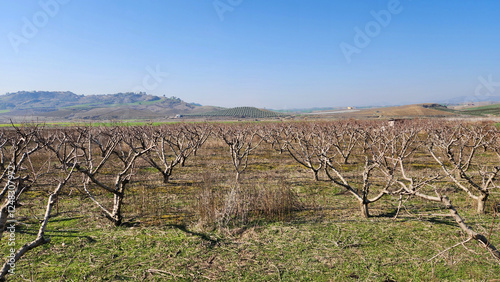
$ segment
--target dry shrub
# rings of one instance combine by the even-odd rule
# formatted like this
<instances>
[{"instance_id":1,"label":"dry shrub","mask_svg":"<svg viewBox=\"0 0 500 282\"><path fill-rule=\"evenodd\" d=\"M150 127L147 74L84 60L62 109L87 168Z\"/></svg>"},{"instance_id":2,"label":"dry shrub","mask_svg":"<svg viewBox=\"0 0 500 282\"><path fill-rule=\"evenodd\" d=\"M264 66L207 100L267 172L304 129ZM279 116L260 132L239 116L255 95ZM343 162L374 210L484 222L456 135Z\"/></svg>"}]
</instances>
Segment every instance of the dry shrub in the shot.
<instances>
[{"instance_id":1,"label":"dry shrub","mask_svg":"<svg viewBox=\"0 0 500 282\"><path fill-rule=\"evenodd\" d=\"M222 228L247 224L251 222L262 220L284 220L288 219L292 216L294 211L303 210L303 205L299 198L298 194L283 181L276 181L276 183L257 183L257 185L239 184L226 189L219 187L215 187L213 179L206 179L200 193L197 198L195 208L199 218L199 225L203 228Z\"/></svg>"},{"instance_id":2,"label":"dry shrub","mask_svg":"<svg viewBox=\"0 0 500 282\"><path fill-rule=\"evenodd\" d=\"M195 210L199 218L199 223L204 227L214 226L217 216L218 212L218 208L221 204L221 200L224 196L222 192L215 186L215 182L213 177L207 173L202 174L203 180L200 194L196 197L195 206Z\"/></svg>"}]
</instances>

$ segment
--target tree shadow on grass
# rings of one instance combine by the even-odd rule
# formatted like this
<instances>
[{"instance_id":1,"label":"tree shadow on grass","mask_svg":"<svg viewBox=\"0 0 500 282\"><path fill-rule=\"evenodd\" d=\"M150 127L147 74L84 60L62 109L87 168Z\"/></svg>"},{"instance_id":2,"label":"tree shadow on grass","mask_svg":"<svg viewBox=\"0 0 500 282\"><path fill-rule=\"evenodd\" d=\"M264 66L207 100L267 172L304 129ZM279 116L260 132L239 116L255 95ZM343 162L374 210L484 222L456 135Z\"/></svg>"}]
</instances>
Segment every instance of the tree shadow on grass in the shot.
<instances>
[{"instance_id":1,"label":"tree shadow on grass","mask_svg":"<svg viewBox=\"0 0 500 282\"><path fill-rule=\"evenodd\" d=\"M51 223L58 222L64 222L73 220L85 218L83 216L69 217L62 218L57 215L51 215L50 217L50 221Z\"/></svg>"},{"instance_id":2,"label":"tree shadow on grass","mask_svg":"<svg viewBox=\"0 0 500 282\"><path fill-rule=\"evenodd\" d=\"M176 228L188 234L199 237L199 238L210 243L210 246L214 246L221 241L220 240L219 238L212 239L209 235L202 233L192 231L187 229L186 225L174 224L169 224L165 226L167 226Z\"/></svg>"},{"instance_id":3,"label":"tree shadow on grass","mask_svg":"<svg viewBox=\"0 0 500 282\"><path fill-rule=\"evenodd\" d=\"M48 238L54 237L69 238L81 238L86 239L89 243L93 243L97 241L90 236L86 235L78 235L82 231L64 230L53 230L52 228L48 228L45 232L45 236ZM20 234L24 234L28 235L37 236L40 228L39 222L30 222L29 224L19 220L16 224L16 231ZM55 218L54 219L52 215L50 219L50 224L70 221L85 218L82 216L61 218Z\"/></svg>"},{"instance_id":4,"label":"tree shadow on grass","mask_svg":"<svg viewBox=\"0 0 500 282\"><path fill-rule=\"evenodd\" d=\"M67 238L79 238L86 239L89 243L93 243L98 241L96 240L90 236L86 235L76 235L82 232L78 231L60 230L59 230L49 230L45 232L45 237L50 238L54 237ZM38 234L38 230L35 231L26 229L18 229L15 231L20 233L18 234L24 234L28 235L37 236Z\"/></svg>"},{"instance_id":5,"label":"tree shadow on grass","mask_svg":"<svg viewBox=\"0 0 500 282\"><path fill-rule=\"evenodd\" d=\"M426 221L435 224L439 224L451 226L455 226L456 222L448 216L444 215L441 217L437 216L439 215L427 216L418 215L414 215L410 217L405 216L397 217L400 219L405 219L405 221L412 220L417 220ZM393 218L395 217L397 213L397 209L395 209L395 210L387 212L382 213L377 215L371 215L371 217L378 218Z\"/></svg>"},{"instance_id":6,"label":"tree shadow on grass","mask_svg":"<svg viewBox=\"0 0 500 282\"><path fill-rule=\"evenodd\" d=\"M434 224L441 224L451 226L455 226L457 225L455 221L451 218L439 218L432 217L424 219L424 220Z\"/></svg>"},{"instance_id":7,"label":"tree shadow on grass","mask_svg":"<svg viewBox=\"0 0 500 282\"><path fill-rule=\"evenodd\" d=\"M372 215L373 217L382 218L394 218L398 212L398 211L396 208L395 210L387 212L381 213L377 215Z\"/></svg>"}]
</instances>

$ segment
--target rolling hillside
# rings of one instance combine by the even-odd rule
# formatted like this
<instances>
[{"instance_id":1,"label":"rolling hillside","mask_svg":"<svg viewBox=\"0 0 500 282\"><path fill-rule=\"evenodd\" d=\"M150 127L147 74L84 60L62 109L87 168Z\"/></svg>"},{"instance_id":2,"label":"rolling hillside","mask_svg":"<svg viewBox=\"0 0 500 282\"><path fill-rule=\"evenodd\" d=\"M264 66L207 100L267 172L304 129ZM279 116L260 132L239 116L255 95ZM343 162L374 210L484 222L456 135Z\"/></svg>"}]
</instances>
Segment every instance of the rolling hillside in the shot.
<instances>
[{"instance_id":1,"label":"rolling hillside","mask_svg":"<svg viewBox=\"0 0 500 282\"><path fill-rule=\"evenodd\" d=\"M500 116L500 104L494 104L492 105L481 106L475 107L471 107L465 108L460 110L461 113L470 115L483 116Z\"/></svg>"},{"instance_id":2,"label":"rolling hillside","mask_svg":"<svg viewBox=\"0 0 500 282\"><path fill-rule=\"evenodd\" d=\"M289 116L283 113L251 107L239 107L228 109L212 106L202 106L198 104L188 103L176 97L162 97L141 93L121 93L101 95L80 95L70 92L44 91L21 91L14 93L8 93L0 96L0 123L5 123L11 120L24 121L38 120L43 121L70 121L105 120L160 120L182 116L189 119L267 119ZM437 103L427 103L401 106L363 109L350 109L334 108L322 111L294 113L306 118L382 118L472 116L500 116L500 104L452 109Z\"/></svg>"},{"instance_id":3,"label":"rolling hillside","mask_svg":"<svg viewBox=\"0 0 500 282\"><path fill-rule=\"evenodd\" d=\"M267 110L264 110L252 107L236 107L234 108L214 111L208 112L201 114L194 114L188 115L185 117L198 118L274 118L286 116L283 114Z\"/></svg>"},{"instance_id":4,"label":"rolling hillside","mask_svg":"<svg viewBox=\"0 0 500 282\"><path fill-rule=\"evenodd\" d=\"M401 106L377 108L357 110L349 110L334 112L326 114L322 114L322 116L329 116L339 118L387 118L410 117L443 117L457 115L454 111L449 109L442 105L429 103L430 104L418 104ZM321 111L315 114L321 114Z\"/></svg>"},{"instance_id":5,"label":"rolling hillside","mask_svg":"<svg viewBox=\"0 0 500 282\"><path fill-rule=\"evenodd\" d=\"M202 106L197 104L187 103L176 97L160 97L143 93L123 93L100 95L79 95L69 92L31 91L33 92L21 91L0 96L0 119L13 118L23 118L47 120L98 120L121 119L154 119L172 117L178 114L201 113L221 109L218 107Z\"/></svg>"}]
</instances>

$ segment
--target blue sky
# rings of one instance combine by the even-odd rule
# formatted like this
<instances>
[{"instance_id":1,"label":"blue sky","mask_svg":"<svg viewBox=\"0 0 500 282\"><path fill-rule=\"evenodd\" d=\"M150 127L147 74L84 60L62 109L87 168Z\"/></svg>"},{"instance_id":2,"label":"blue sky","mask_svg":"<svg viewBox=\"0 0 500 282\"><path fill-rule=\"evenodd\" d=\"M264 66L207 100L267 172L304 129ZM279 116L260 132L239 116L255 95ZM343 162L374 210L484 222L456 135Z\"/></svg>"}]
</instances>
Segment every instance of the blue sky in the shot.
<instances>
[{"instance_id":1,"label":"blue sky","mask_svg":"<svg viewBox=\"0 0 500 282\"><path fill-rule=\"evenodd\" d=\"M189 102L230 107L244 105L280 109L292 108L404 104L441 100L461 96L472 96L480 83L479 76L499 83L483 94L500 96L500 36L500 1L372 0L319 0L315 1L297 0L169 0L133 1L57 0L23 1L0 0L0 94L25 90L53 90L70 91L80 94L103 94L143 90L156 95L175 96ZM341 46L351 46L356 52L346 56Z\"/></svg>"}]
</instances>

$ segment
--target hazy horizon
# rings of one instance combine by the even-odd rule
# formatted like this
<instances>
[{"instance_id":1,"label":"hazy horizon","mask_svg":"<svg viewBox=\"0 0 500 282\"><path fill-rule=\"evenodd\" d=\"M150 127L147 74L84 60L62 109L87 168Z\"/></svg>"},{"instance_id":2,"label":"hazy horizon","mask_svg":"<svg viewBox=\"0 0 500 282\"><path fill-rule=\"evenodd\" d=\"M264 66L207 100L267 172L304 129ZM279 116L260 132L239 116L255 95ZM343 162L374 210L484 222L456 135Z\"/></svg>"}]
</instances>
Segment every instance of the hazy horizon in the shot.
<instances>
[{"instance_id":1,"label":"hazy horizon","mask_svg":"<svg viewBox=\"0 0 500 282\"><path fill-rule=\"evenodd\" d=\"M3 36L0 42L0 93L37 90L42 91L70 91L76 94L106 94L141 91L160 96L176 96L187 102L228 107L243 106L278 109L348 106L387 105L428 102L464 96L485 95L500 96L499 33L500 2L488 1L371 1L272 1L221 0L199 1L94 1L46 0L30 2L0 1L0 32Z\"/></svg>"}]
</instances>

